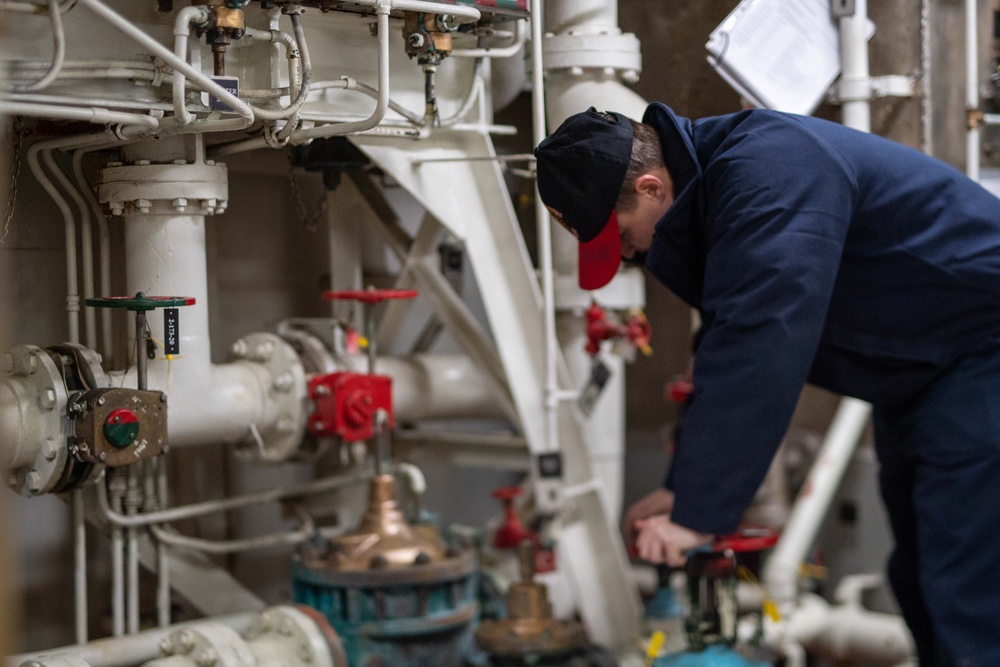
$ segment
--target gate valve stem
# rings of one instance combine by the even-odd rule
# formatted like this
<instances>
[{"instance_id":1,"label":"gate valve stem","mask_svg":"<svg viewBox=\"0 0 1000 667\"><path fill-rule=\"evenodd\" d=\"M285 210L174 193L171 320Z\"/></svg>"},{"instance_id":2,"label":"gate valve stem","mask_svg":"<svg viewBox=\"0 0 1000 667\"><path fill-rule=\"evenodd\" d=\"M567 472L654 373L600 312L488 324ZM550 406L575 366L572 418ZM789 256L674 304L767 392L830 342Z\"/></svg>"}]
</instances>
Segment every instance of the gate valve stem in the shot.
<instances>
[{"instance_id":1,"label":"gate valve stem","mask_svg":"<svg viewBox=\"0 0 1000 667\"><path fill-rule=\"evenodd\" d=\"M365 333L367 340L368 374L375 375L376 344L376 334L374 320L371 307L386 300L415 298L419 293L414 290L378 290L370 287L366 290L329 291L323 292L323 299L328 300L348 300L362 302Z\"/></svg>"}]
</instances>

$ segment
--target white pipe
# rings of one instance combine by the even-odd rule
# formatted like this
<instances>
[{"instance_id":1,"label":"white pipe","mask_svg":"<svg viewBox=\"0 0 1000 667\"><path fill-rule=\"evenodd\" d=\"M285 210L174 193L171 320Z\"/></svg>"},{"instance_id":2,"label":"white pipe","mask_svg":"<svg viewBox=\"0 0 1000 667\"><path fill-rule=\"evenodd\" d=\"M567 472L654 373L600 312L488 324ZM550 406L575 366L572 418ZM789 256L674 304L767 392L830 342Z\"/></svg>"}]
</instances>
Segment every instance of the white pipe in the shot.
<instances>
[{"instance_id":1,"label":"white pipe","mask_svg":"<svg viewBox=\"0 0 1000 667\"><path fill-rule=\"evenodd\" d=\"M832 606L816 594L804 593L801 599L801 603L790 616L774 627L766 630L766 634L778 633L778 646L799 645L812 652L820 653L837 661L858 661L866 664L887 665L897 665L911 657L914 652L912 638L901 616L869 611L856 602Z\"/></svg>"},{"instance_id":2,"label":"white pipe","mask_svg":"<svg viewBox=\"0 0 1000 667\"><path fill-rule=\"evenodd\" d=\"M76 640L77 644L85 644L88 639L88 609L87 576L86 525L85 508L82 490L77 489L72 492L72 503L74 546L74 582L75 626Z\"/></svg>"},{"instance_id":3,"label":"white pipe","mask_svg":"<svg viewBox=\"0 0 1000 667\"><path fill-rule=\"evenodd\" d=\"M46 104L34 104L4 101L0 101L0 114L14 115L82 121L97 124L118 124L130 126L138 126L150 129L158 127L158 120L146 115L112 111L101 108L77 108Z\"/></svg>"},{"instance_id":4,"label":"white pipe","mask_svg":"<svg viewBox=\"0 0 1000 667\"><path fill-rule=\"evenodd\" d=\"M98 639L82 646L68 646L35 653L18 655L7 657L4 663L5 667L17 667L52 656L71 656L86 662L92 667L132 667L161 656L159 648L160 642L178 629L197 625L209 620L214 623L221 623L240 633L245 632L259 612L249 612L234 615L178 624L174 627L153 629L131 636Z\"/></svg>"},{"instance_id":5,"label":"white pipe","mask_svg":"<svg viewBox=\"0 0 1000 667\"><path fill-rule=\"evenodd\" d=\"M129 37L138 44L160 58L167 64L174 68L176 76L182 75L190 79L209 94L216 97L241 117L233 121L215 121L212 126L212 130L233 129L242 129L254 123L254 113L247 104L216 83L144 32L127 19L106 6L99 0L77 0L82 4L87 6L90 10ZM171 120L163 126L174 125Z\"/></svg>"},{"instance_id":6,"label":"white pipe","mask_svg":"<svg viewBox=\"0 0 1000 667\"><path fill-rule=\"evenodd\" d=\"M377 363L380 373L387 375L393 379L393 402L397 421L417 421L434 419L489 418L503 418L505 414L490 379L471 358L465 355L425 355L421 354L404 358L379 356Z\"/></svg>"},{"instance_id":7,"label":"white pipe","mask_svg":"<svg viewBox=\"0 0 1000 667\"><path fill-rule=\"evenodd\" d=\"M127 630L128 634L133 635L139 633L140 623L140 602L139 575L140 565L139 542L139 531L135 528L127 528L125 534L126 568L126 610ZM125 509L127 514L132 515L138 513L141 497L141 492L138 488L137 472L134 465L127 469L127 488L125 500ZM145 352L137 350L137 355Z\"/></svg>"},{"instance_id":8,"label":"white pipe","mask_svg":"<svg viewBox=\"0 0 1000 667\"><path fill-rule=\"evenodd\" d=\"M94 297L92 242L89 206L78 189L70 181L63 170L55 161L52 149L43 153L44 162L66 193L70 195L80 212L80 226L81 254L83 269L83 299ZM93 350L96 346L96 314L93 309L84 307L85 333L85 344Z\"/></svg>"},{"instance_id":9,"label":"white pipe","mask_svg":"<svg viewBox=\"0 0 1000 667\"><path fill-rule=\"evenodd\" d=\"M525 20L517 20L515 28L514 38L511 44L503 47L485 47L465 49L453 49L451 53L451 57L468 58L507 58L515 55L521 51L527 39L527 30L525 26Z\"/></svg>"},{"instance_id":10,"label":"white pipe","mask_svg":"<svg viewBox=\"0 0 1000 667\"><path fill-rule=\"evenodd\" d=\"M79 343L79 298L77 281L75 220L68 204L56 187L44 172L39 162L38 153L57 147L64 141L71 140L52 139L36 142L28 149L27 158L32 173L59 208L64 220L64 240L66 247L67 308L69 342ZM79 137L72 138L79 141Z\"/></svg>"},{"instance_id":11,"label":"white pipe","mask_svg":"<svg viewBox=\"0 0 1000 667\"><path fill-rule=\"evenodd\" d=\"M47 72L39 79L29 84L14 85L13 90L20 92L35 92L45 88L57 79L65 60L65 36L60 8L56 0L49 0L48 4L50 21L53 33L53 58Z\"/></svg>"},{"instance_id":12,"label":"white pipe","mask_svg":"<svg viewBox=\"0 0 1000 667\"><path fill-rule=\"evenodd\" d=\"M855 0L855 11L853 15L841 17L840 22L842 69L840 88L842 100L842 121L844 125L865 132L870 132L870 107L871 91L868 46L867 0Z\"/></svg>"},{"instance_id":13,"label":"white pipe","mask_svg":"<svg viewBox=\"0 0 1000 667\"><path fill-rule=\"evenodd\" d=\"M172 446L244 441L252 423L262 430L271 426L277 417L269 393L272 377L260 364L244 363L212 365L210 355L207 276L204 216L178 214L165 202L163 215L159 213L159 202L154 202L153 213L131 215L125 228L125 254L127 261L127 292L194 297L197 303L180 310L181 355L173 360L158 358L148 363L149 387L165 391L170 398L168 422ZM152 331L163 330L163 312L153 310L147 318ZM135 386L134 368L123 378L121 373L113 373L116 385Z\"/></svg>"},{"instance_id":14,"label":"white pipe","mask_svg":"<svg viewBox=\"0 0 1000 667\"><path fill-rule=\"evenodd\" d=\"M218 499L136 515L123 514L120 508L113 507L106 494L98 489L97 500L102 513L112 526L132 528L169 523L252 506L271 503L288 498L300 498L310 495L328 492L339 488L368 481L372 475L363 473L333 476L289 487L281 487L234 497Z\"/></svg>"},{"instance_id":15,"label":"white pipe","mask_svg":"<svg viewBox=\"0 0 1000 667\"><path fill-rule=\"evenodd\" d=\"M783 614L790 613L798 597L798 571L812 544L870 416L871 404L852 398L842 399L820 450L798 497L776 547L768 559L764 569L762 580L770 596Z\"/></svg>"},{"instance_id":16,"label":"white pipe","mask_svg":"<svg viewBox=\"0 0 1000 667\"><path fill-rule=\"evenodd\" d=\"M550 451L559 451L558 410L559 404L557 366L559 350L555 327L554 286L552 247L552 223L549 213L538 192L536 182L535 204L536 222L539 238L539 256L542 278L545 362L545 395L546 441L543 446ZM545 96L542 39L543 41L543 13L541 0L531 0L532 66L532 111L533 145L538 145L547 136L545 110Z\"/></svg>"},{"instance_id":17,"label":"white pipe","mask_svg":"<svg viewBox=\"0 0 1000 667\"><path fill-rule=\"evenodd\" d=\"M820 451L803 487L808 493L800 493L776 547L765 566L763 580L770 596L778 605L783 614L789 613L796 603L798 592L798 570L813 542L871 413L871 404L852 398L843 398L840 403ZM855 0L855 14L840 19L842 59L841 94L843 100L843 121L845 125L864 132L870 132L870 87L867 33L867 0Z\"/></svg>"},{"instance_id":18,"label":"white pipe","mask_svg":"<svg viewBox=\"0 0 1000 667\"><path fill-rule=\"evenodd\" d=\"M399 10L451 15L465 23L477 21L481 18L481 13L477 8L450 3L446 3L423 0L352 0L353 4L378 7L385 5L390 10Z\"/></svg>"},{"instance_id":19,"label":"white pipe","mask_svg":"<svg viewBox=\"0 0 1000 667\"><path fill-rule=\"evenodd\" d=\"M111 296L111 287L110 278L111 270L110 247L110 238L107 219L98 201L93 189L87 181L82 169L82 160L85 153L97 149L93 148L80 148L75 151L73 157L73 168L77 186L89 204L93 219L98 222L99 240L100 286L101 296ZM112 328L111 309L101 309L101 353L105 363L110 363L112 358ZM85 258L85 272L87 271Z\"/></svg>"},{"instance_id":20,"label":"white pipe","mask_svg":"<svg viewBox=\"0 0 1000 667\"><path fill-rule=\"evenodd\" d=\"M970 117L966 138L966 173L972 180L979 181L980 177L981 147L980 148L981 137L980 122L971 115L979 111L980 102L979 97L978 50L978 8L976 0L966 0L965 4L966 56L966 109Z\"/></svg>"},{"instance_id":21,"label":"white pipe","mask_svg":"<svg viewBox=\"0 0 1000 667\"><path fill-rule=\"evenodd\" d=\"M291 142L295 145L305 143L313 139L339 136L372 128L379 124L384 117L389 103L389 13L393 5L400 5L389 0L374 0L370 3L366 1L359 4L373 4L377 15L378 33L377 75L379 93L375 109L368 119L321 126L295 132L291 136ZM418 3L422 4L436 4L434 3ZM425 9L417 11L430 11Z\"/></svg>"},{"instance_id":22,"label":"white pipe","mask_svg":"<svg viewBox=\"0 0 1000 667\"><path fill-rule=\"evenodd\" d=\"M174 25L174 52L177 57L187 62L188 39L190 34L190 29L193 24L205 25L209 22L211 15L207 6L197 5L182 8L177 14ZM187 125L195 120L195 116L186 109L185 78L183 72L178 71L173 78L173 88L172 92L174 107L174 121L180 125Z\"/></svg>"},{"instance_id":23,"label":"white pipe","mask_svg":"<svg viewBox=\"0 0 1000 667\"><path fill-rule=\"evenodd\" d=\"M590 34L605 31L609 28L617 30L618 26L618 11L617 2L606 0L565 0L558 2L548 2L545 24L547 31L558 34L572 29L575 34Z\"/></svg>"},{"instance_id":24,"label":"white pipe","mask_svg":"<svg viewBox=\"0 0 1000 667\"><path fill-rule=\"evenodd\" d=\"M280 546L292 546L304 543L315 535L315 526L309 525L290 531L249 538L217 541L187 536L153 525L149 528L159 544L202 552L207 554L218 555L225 555L250 551L255 551Z\"/></svg>"},{"instance_id":25,"label":"white pipe","mask_svg":"<svg viewBox=\"0 0 1000 667\"><path fill-rule=\"evenodd\" d=\"M165 544L157 543L157 580L158 584L157 601L158 623L159 627L166 628L171 624L171 594L169 559L169 553ZM155 458L156 492L158 509L167 509L169 501L169 483L165 456Z\"/></svg>"},{"instance_id":26,"label":"white pipe","mask_svg":"<svg viewBox=\"0 0 1000 667\"><path fill-rule=\"evenodd\" d=\"M124 582L125 560L124 530L119 525L111 523L112 589L111 599L112 607L112 632L115 637L125 636L125 586ZM123 470L119 469L108 472L107 487L101 486L98 490L98 497L107 500L107 496L111 495L110 504L106 503L109 511L123 515L123 498L125 491L124 485Z\"/></svg>"},{"instance_id":27,"label":"white pipe","mask_svg":"<svg viewBox=\"0 0 1000 667\"><path fill-rule=\"evenodd\" d=\"M0 0L0 11L5 11L23 13L39 14L39 15L47 13L48 9L38 4L27 2L19 2L15 0ZM59 6L59 12L64 13L70 9L76 4L76 0L64 0Z\"/></svg>"}]
</instances>

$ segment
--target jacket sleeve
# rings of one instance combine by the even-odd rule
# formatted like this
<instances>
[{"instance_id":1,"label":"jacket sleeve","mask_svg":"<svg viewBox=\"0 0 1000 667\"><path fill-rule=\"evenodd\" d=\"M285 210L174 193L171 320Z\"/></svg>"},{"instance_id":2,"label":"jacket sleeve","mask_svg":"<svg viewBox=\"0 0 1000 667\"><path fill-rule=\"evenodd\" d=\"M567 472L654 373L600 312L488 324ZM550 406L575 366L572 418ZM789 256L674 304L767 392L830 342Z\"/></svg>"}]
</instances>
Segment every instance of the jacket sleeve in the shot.
<instances>
[{"instance_id":1,"label":"jacket sleeve","mask_svg":"<svg viewBox=\"0 0 1000 667\"><path fill-rule=\"evenodd\" d=\"M702 306L704 329L695 357L693 391L668 480L676 495L672 521L701 533L724 534L733 532L763 479L788 424L816 353L831 297L857 191L854 175L843 160L810 137L792 136L790 141L749 137L705 170L706 269Z\"/></svg>"}]
</instances>

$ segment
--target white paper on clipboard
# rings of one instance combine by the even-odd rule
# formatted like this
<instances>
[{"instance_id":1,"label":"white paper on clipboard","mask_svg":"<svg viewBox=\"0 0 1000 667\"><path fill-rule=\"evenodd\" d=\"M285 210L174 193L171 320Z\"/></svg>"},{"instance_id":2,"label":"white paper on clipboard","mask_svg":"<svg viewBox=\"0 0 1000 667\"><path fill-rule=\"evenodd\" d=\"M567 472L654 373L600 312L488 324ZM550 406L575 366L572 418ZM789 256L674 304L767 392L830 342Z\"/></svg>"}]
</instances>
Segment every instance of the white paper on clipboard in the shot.
<instances>
[{"instance_id":1,"label":"white paper on clipboard","mask_svg":"<svg viewBox=\"0 0 1000 667\"><path fill-rule=\"evenodd\" d=\"M830 0L743 0L711 34L707 43L708 61L729 84L755 106L800 114L810 114L818 105L841 70L838 27L831 14ZM869 24L869 37L875 27Z\"/></svg>"}]
</instances>

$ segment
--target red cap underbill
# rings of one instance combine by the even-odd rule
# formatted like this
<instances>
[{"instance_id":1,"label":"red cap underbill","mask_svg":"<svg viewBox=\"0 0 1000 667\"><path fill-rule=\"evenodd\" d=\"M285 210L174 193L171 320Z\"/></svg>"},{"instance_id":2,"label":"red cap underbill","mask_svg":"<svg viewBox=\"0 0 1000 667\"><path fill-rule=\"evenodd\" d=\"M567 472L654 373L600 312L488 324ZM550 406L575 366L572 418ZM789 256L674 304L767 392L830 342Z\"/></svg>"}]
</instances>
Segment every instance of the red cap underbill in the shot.
<instances>
[{"instance_id":1,"label":"red cap underbill","mask_svg":"<svg viewBox=\"0 0 1000 667\"><path fill-rule=\"evenodd\" d=\"M621 259L621 243L619 226L616 214L613 210L607 222L599 235L589 242L579 244L579 286L586 290L596 290L608 284L617 272Z\"/></svg>"}]
</instances>

